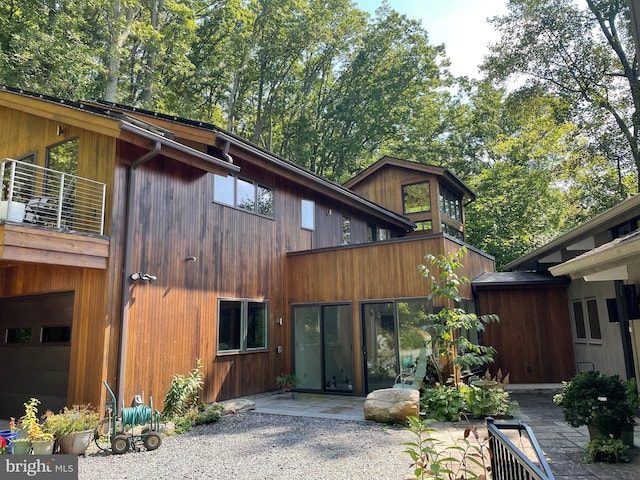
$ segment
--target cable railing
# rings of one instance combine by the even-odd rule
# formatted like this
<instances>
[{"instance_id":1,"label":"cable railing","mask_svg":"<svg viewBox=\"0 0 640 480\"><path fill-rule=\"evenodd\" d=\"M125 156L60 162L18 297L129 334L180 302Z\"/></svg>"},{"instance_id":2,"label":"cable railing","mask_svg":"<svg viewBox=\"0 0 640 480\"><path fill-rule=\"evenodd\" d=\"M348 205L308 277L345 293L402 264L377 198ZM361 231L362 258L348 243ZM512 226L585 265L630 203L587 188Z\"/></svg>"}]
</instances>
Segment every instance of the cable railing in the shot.
<instances>
[{"instance_id":1,"label":"cable railing","mask_svg":"<svg viewBox=\"0 0 640 480\"><path fill-rule=\"evenodd\" d=\"M0 163L0 177L2 181L2 193L0 203L0 221L18 223L52 229L72 233L84 233L104 235L104 217L106 193L106 184L21 161L6 158Z\"/></svg>"},{"instance_id":2,"label":"cable railing","mask_svg":"<svg viewBox=\"0 0 640 480\"><path fill-rule=\"evenodd\" d=\"M520 422L506 422L494 423L494 418L486 418L490 448L492 452L491 460L492 468L492 479L497 480L556 480L537 441L533 432L529 426ZM516 430L521 439L524 434L528 440L530 455L536 458L534 462L504 434L501 430Z\"/></svg>"}]
</instances>

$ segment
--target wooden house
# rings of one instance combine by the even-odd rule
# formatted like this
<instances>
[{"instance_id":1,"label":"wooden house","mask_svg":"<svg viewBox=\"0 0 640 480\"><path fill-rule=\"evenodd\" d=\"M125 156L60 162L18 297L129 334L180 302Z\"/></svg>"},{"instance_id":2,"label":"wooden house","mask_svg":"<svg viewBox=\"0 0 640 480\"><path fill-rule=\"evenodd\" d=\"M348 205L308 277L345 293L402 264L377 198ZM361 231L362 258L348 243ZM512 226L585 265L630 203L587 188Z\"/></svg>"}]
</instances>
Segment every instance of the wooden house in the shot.
<instances>
[{"instance_id":1,"label":"wooden house","mask_svg":"<svg viewBox=\"0 0 640 480\"><path fill-rule=\"evenodd\" d=\"M215 126L113 104L76 102L0 87L0 155L4 188L0 209L0 378L0 418L22 414L22 403L36 396L46 409L87 402L101 407L108 399L102 382L106 380L127 405L135 394L161 403L174 375L189 372L201 358L206 382L200 399L207 402L274 390L276 376L283 371L297 374L303 390L361 395L374 388L392 385L402 362L416 354L425 314L433 307L424 300L431 287L416 269L426 255L453 252L464 244L463 198L474 198L469 189L447 170L388 158L351 182L351 188L334 184ZM470 278L495 270L493 258L471 247L462 273ZM462 295L471 301L471 288L466 285Z\"/></svg>"}]
</instances>

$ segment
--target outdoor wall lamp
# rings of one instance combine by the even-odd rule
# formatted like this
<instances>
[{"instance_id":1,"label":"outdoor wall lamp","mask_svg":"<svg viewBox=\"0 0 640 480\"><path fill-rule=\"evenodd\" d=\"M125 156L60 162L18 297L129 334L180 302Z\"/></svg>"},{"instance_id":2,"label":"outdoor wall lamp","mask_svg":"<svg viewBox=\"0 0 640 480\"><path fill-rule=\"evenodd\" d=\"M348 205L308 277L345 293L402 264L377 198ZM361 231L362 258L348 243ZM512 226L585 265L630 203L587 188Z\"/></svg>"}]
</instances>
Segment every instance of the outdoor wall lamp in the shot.
<instances>
[{"instance_id":1,"label":"outdoor wall lamp","mask_svg":"<svg viewBox=\"0 0 640 480\"><path fill-rule=\"evenodd\" d=\"M138 272L134 272L129 277L131 281L139 281L137 280L147 281L151 283L156 280L157 280L157 277L147 273Z\"/></svg>"}]
</instances>

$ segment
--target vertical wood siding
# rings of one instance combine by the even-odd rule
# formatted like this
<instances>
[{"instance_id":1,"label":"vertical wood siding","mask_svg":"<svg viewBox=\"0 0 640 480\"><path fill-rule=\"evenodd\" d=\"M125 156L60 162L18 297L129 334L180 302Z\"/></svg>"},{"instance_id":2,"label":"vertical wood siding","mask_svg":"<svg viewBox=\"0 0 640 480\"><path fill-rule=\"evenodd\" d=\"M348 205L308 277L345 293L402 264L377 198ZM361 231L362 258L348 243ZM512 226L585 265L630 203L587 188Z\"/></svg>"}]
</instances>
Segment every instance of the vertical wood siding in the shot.
<instances>
[{"instance_id":1,"label":"vertical wood siding","mask_svg":"<svg viewBox=\"0 0 640 480\"><path fill-rule=\"evenodd\" d=\"M502 368L503 373L510 373L510 382L515 383L558 383L569 378L575 374L575 365L566 287L558 287L536 288L526 287L506 288L502 287L498 289L481 289L478 294L479 313L483 314L494 313L499 315L501 323L489 325L484 335L485 343L494 347L497 351L493 369Z\"/></svg>"}]
</instances>

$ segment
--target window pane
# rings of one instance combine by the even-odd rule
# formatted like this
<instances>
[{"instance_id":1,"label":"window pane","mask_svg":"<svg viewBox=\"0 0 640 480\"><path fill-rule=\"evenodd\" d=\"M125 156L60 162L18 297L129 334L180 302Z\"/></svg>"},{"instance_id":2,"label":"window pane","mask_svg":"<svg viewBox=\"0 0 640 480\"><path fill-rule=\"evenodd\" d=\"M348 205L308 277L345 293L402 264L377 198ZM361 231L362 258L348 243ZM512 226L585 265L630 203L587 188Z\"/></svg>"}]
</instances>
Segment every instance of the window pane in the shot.
<instances>
[{"instance_id":1,"label":"window pane","mask_svg":"<svg viewBox=\"0 0 640 480\"><path fill-rule=\"evenodd\" d=\"M430 211L430 187L429 182L420 183L402 186L403 196L403 203L404 213L406 214Z\"/></svg>"},{"instance_id":2,"label":"window pane","mask_svg":"<svg viewBox=\"0 0 640 480\"><path fill-rule=\"evenodd\" d=\"M237 179L237 200L236 205L238 208L250 211L255 211L255 188L254 184L248 181L240 179Z\"/></svg>"},{"instance_id":3,"label":"window pane","mask_svg":"<svg viewBox=\"0 0 640 480\"><path fill-rule=\"evenodd\" d=\"M258 184L257 213L271 218L275 217L274 216L274 201L273 190L267 187Z\"/></svg>"},{"instance_id":4,"label":"window pane","mask_svg":"<svg viewBox=\"0 0 640 480\"><path fill-rule=\"evenodd\" d=\"M431 337L428 328L428 315L431 311L429 302L421 300L413 300L409 301L398 301L396 304L399 328L399 340L400 366L401 370L411 367L419 356L420 350Z\"/></svg>"},{"instance_id":5,"label":"window pane","mask_svg":"<svg viewBox=\"0 0 640 480\"><path fill-rule=\"evenodd\" d=\"M232 206L234 205L234 188L235 180L233 176L226 176L214 175L214 200L217 202Z\"/></svg>"},{"instance_id":6,"label":"window pane","mask_svg":"<svg viewBox=\"0 0 640 480\"><path fill-rule=\"evenodd\" d=\"M315 225L315 203L312 201L303 199L301 202L301 227L307 229L313 230Z\"/></svg>"},{"instance_id":7,"label":"window pane","mask_svg":"<svg viewBox=\"0 0 640 480\"><path fill-rule=\"evenodd\" d=\"M573 302L574 321L575 323L576 338L582 339L586 339L586 332L584 320L583 310L581 301Z\"/></svg>"},{"instance_id":8,"label":"window pane","mask_svg":"<svg viewBox=\"0 0 640 480\"><path fill-rule=\"evenodd\" d=\"M440 209L442 213L459 222L462 223L462 198L454 193L442 184L439 185L440 195Z\"/></svg>"},{"instance_id":9,"label":"window pane","mask_svg":"<svg viewBox=\"0 0 640 480\"><path fill-rule=\"evenodd\" d=\"M221 300L219 305L218 330L218 351L239 350L241 347L241 319L242 303L239 301L229 301Z\"/></svg>"},{"instance_id":10,"label":"window pane","mask_svg":"<svg viewBox=\"0 0 640 480\"><path fill-rule=\"evenodd\" d=\"M591 339L602 339L601 334L597 303L596 299L592 299L587 301L587 307L589 320L590 334Z\"/></svg>"},{"instance_id":11,"label":"window pane","mask_svg":"<svg viewBox=\"0 0 640 480\"><path fill-rule=\"evenodd\" d=\"M71 338L71 326L57 326L53 327L42 327L41 334L41 343L58 343L62 342L66 343L70 342Z\"/></svg>"},{"instance_id":12,"label":"window pane","mask_svg":"<svg viewBox=\"0 0 640 480\"><path fill-rule=\"evenodd\" d=\"M8 344L25 344L31 342L32 330L31 328L8 328L6 331L5 342Z\"/></svg>"},{"instance_id":13,"label":"window pane","mask_svg":"<svg viewBox=\"0 0 640 480\"><path fill-rule=\"evenodd\" d=\"M79 142L77 138L76 138L47 148L47 155L46 162L48 168L54 170L68 174L77 175L78 171L78 146Z\"/></svg>"},{"instance_id":14,"label":"window pane","mask_svg":"<svg viewBox=\"0 0 640 480\"><path fill-rule=\"evenodd\" d=\"M416 222L416 231L432 232L432 222L433 221L429 220L427 221L422 221Z\"/></svg>"},{"instance_id":15,"label":"window pane","mask_svg":"<svg viewBox=\"0 0 640 480\"><path fill-rule=\"evenodd\" d=\"M259 349L267 347L267 305L264 303L252 302L248 302L247 319L247 334L246 349Z\"/></svg>"},{"instance_id":16,"label":"window pane","mask_svg":"<svg viewBox=\"0 0 640 480\"><path fill-rule=\"evenodd\" d=\"M351 242L351 228L350 217L348 216L342 216L342 244L350 244Z\"/></svg>"},{"instance_id":17,"label":"window pane","mask_svg":"<svg viewBox=\"0 0 640 480\"><path fill-rule=\"evenodd\" d=\"M381 228L378 231L378 240L383 241L383 240L387 240L391 238L391 233L389 229L385 229Z\"/></svg>"}]
</instances>

